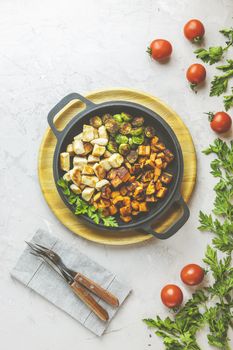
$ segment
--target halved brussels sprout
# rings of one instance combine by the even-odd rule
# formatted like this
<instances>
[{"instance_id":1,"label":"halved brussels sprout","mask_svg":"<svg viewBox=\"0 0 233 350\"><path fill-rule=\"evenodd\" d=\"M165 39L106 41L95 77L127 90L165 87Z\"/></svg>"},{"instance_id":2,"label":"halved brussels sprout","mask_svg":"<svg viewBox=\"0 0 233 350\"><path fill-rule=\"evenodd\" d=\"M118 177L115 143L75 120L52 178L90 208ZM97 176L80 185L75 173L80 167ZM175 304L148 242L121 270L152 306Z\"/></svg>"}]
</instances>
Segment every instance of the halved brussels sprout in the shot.
<instances>
[{"instance_id":1,"label":"halved brussels sprout","mask_svg":"<svg viewBox=\"0 0 233 350\"><path fill-rule=\"evenodd\" d=\"M119 130L121 134L126 135L131 133L132 127L130 123L129 122L125 122L120 125L120 129Z\"/></svg>"},{"instance_id":2,"label":"halved brussels sprout","mask_svg":"<svg viewBox=\"0 0 233 350\"><path fill-rule=\"evenodd\" d=\"M138 136L133 136L132 139L132 143L137 145L141 145L144 141L144 135L143 134Z\"/></svg>"},{"instance_id":3,"label":"halved brussels sprout","mask_svg":"<svg viewBox=\"0 0 233 350\"><path fill-rule=\"evenodd\" d=\"M112 119L108 119L105 124L105 127L107 131L111 134L115 134L117 133L119 129L119 125L117 121L111 118Z\"/></svg>"},{"instance_id":4,"label":"halved brussels sprout","mask_svg":"<svg viewBox=\"0 0 233 350\"><path fill-rule=\"evenodd\" d=\"M131 162L131 164L135 163L138 157L138 152L135 150L131 150L127 156L128 157L126 157L130 164Z\"/></svg>"},{"instance_id":5,"label":"halved brussels sprout","mask_svg":"<svg viewBox=\"0 0 233 350\"><path fill-rule=\"evenodd\" d=\"M142 126L144 123L144 117L135 117L134 119L133 117L132 124L133 126L138 127Z\"/></svg>"},{"instance_id":6,"label":"halved brussels sprout","mask_svg":"<svg viewBox=\"0 0 233 350\"><path fill-rule=\"evenodd\" d=\"M129 153L130 149L130 145L128 144L120 144L119 149L119 153L124 156L125 156Z\"/></svg>"},{"instance_id":7,"label":"halved brussels sprout","mask_svg":"<svg viewBox=\"0 0 233 350\"><path fill-rule=\"evenodd\" d=\"M112 153L116 153L118 151L118 147L116 142L114 141L116 140L110 140L107 145L107 150Z\"/></svg>"},{"instance_id":8,"label":"halved brussels sprout","mask_svg":"<svg viewBox=\"0 0 233 350\"><path fill-rule=\"evenodd\" d=\"M119 144L127 144L128 142L128 137L124 135L120 134L117 134L115 138L116 143Z\"/></svg>"},{"instance_id":9,"label":"halved brussels sprout","mask_svg":"<svg viewBox=\"0 0 233 350\"><path fill-rule=\"evenodd\" d=\"M107 121L111 119L113 119L112 114L111 116L108 112L106 115L105 113L102 117L103 124L106 124Z\"/></svg>"},{"instance_id":10,"label":"halved brussels sprout","mask_svg":"<svg viewBox=\"0 0 233 350\"><path fill-rule=\"evenodd\" d=\"M123 112L122 111L121 116L124 122L128 122L132 120L132 116L129 114Z\"/></svg>"},{"instance_id":11,"label":"halved brussels sprout","mask_svg":"<svg viewBox=\"0 0 233 350\"><path fill-rule=\"evenodd\" d=\"M99 128L102 124L102 120L99 116L95 116L91 118L90 119L90 125L94 127L95 128Z\"/></svg>"},{"instance_id":12,"label":"halved brussels sprout","mask_svg":"<svg viewBox=\"0 0 233 350\"><path fill-rule=\"evenodd\" d=\"M134 136L138 136L142 134L143 134L143 127L137 127L139 128L135 128L131 130L131 135Z\"/></svg>"},{"instance_id":13,"label":"halved brussels sprout","mask_svg":"<svg viewBox=\"0 0 233 350\"><path fill-rule=\"evenodd\" d=\"M123 118L122 118L121 114L115 114L114 116L113 114L113 118L119 123L122 123L123 122Z\"/></svg>"},{"instance_id":14,"label":"halved brussels sprout","mask_svg":"<svg viewBox=\"0 0 233 350\"><path fill-rule=\"evenodd\" d=\"M155 131L154 127L150 126L147 126L144 131L146 137L151 138L155 136Z\"/></svg>"}]
</instances>

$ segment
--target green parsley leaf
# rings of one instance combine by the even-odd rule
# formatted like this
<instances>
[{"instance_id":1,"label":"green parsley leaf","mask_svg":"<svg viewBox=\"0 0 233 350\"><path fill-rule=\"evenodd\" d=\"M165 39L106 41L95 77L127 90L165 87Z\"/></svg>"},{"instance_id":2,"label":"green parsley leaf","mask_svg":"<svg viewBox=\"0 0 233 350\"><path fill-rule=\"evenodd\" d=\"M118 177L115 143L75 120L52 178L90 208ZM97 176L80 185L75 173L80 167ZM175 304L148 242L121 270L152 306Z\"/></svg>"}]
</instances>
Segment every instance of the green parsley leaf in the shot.
<instances>
[{"instance_id":1,"label":"green parsley leaf","mask_svg":"<svg viewBox=\"0 0 233 350\"><path fill-rule=\"evenodd\" d=\"M219 71L220 70L225 73L226 74L224 74L220 76L215 76L213 80L211 82L210 96L219 96L227 90L228 84L229 79L233 76L233 60L227 60L228 64L216 67Z\"/></svg>"},{"instance_id":2,"label":"green parsley leaf","mask_svg":"<svg viewBox=\"0 0 233 350\"><path fill-rule=\"evenodd\" d=\"M197 58L201 59L203 62L208 63L211 65L221 60L222 57L224 52L223 48L220 46L216 46L218 47L211 47L207 50L203 48L196 49L194 52L195 53Z\"/></svg>"},{"instance_id":3,"label":"green parsley leaf","mask_svg":"<svg viewBox=\"0 0 233 350\"><path fill-rule=\"evenodd\" d=\"M231 95L224 96L224 106L226 111L228 111L232 106L233 108L233 88L231 88L232 92Z\"/></svg>"}]
</instances>

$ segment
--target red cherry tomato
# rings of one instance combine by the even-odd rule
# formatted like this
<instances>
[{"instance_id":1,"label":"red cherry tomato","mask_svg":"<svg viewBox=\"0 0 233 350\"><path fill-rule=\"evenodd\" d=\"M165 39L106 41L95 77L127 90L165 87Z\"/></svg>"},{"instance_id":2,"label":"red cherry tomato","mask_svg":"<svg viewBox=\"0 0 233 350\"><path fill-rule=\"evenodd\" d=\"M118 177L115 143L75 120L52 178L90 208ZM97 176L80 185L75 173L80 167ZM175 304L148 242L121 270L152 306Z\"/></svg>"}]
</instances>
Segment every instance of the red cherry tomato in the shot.
<instances>
[{"instance_id":1,"label":"red cherry tomato","mask_svg":"<svg viewBox=\"0 0 233 350\"><path fill-rule=\"evenodd\" d=\"M169 308L173 308L177 307L181 305L183 300L183 294L181 290L177 285L169 284L168 283L161 291L161 299L164 305L168 307Z\"/></svg>"},{"instance_id":2,"label":"red cherry tomato","mask_svg":"<svg viewBox=\"0 0 233 350\"><path fill-rule=\"evenodd\" d=\"M187 39L196 42L200 42L202 39L204 35L205 31L204 25L199 20L195 19L192 19L186 23L184 27L184 34Z\"/></svg>"},{"instance_id":3,"label":"red cherry tomato","mask_svg":"<svg viewBox=\"0 0 233 350\"><path fill-rule=\"evenodd\" d=\"M157 39L153 41L152 41L147 51L152 58L156 60L162 60L166 59L171 56L172 50L172 46L170 42L166 40L162 39Z\"/></svg>"},{"instance_id":4,"label":"red cherry tomato","mask_svg":"<svg viewBox=\"0 0 233 350\"><path fill-rule=\"evenodd\" d=\"M232 122L230 115L222 111L223 112L218 112L214 114L212 113L208 113L209 115L210 125L212 129L213 130L217 133L223 133L227 131L231 128Z\"/></svg>"},{"instance_id":5,"label":"red cherry tomato","mask_svg":"<svg viewBox=\"0 0 233 350\"><path fill-rule=\"evenodd\" d=\"M185 284L192 286L197 285L201 283L204 277L204 271L199 265L195 264L187 264L181 271L181 275L180 273L181 279Z\"/></svg>"},{"instance_id":6,"label":"red cherry tomato","mask_svg":"<svg viewBox=\"0 0 233 350\"><path fill-rule=\"evenodd\" d=\"M192 64L188 69L186 73L186 77L187 79L191 84L191 88L195 88L196 86L204 81L206 77L206 70L204 66L200 64Z\"/></svg>"}]
</instances>

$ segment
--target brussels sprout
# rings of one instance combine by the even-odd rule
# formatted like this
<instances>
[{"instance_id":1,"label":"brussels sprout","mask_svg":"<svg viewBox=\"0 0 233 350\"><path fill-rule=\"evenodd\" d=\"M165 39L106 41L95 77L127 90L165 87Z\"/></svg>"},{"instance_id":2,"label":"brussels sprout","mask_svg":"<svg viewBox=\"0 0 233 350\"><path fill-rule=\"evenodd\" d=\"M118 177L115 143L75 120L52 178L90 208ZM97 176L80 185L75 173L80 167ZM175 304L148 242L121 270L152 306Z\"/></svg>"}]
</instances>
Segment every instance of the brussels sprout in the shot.
<instances>
[{"instance_id":1,"label":"brussels sprout","mask_svg":"<svg viewBox=\"0 0 233 350\"><path fill-rule=\"evenodd\" d=\"M105 124L105 127L107 131L111 134L116 134L119 129L119 124L113 119L108 119Z\"/></svg>"},{"instance_id":2,"label":"brussels sprout","mask_svg":"<svg viewBox=\"0 0 233 350\"><path fill-rule=\"evenodd\" d=\"M128 137L124 135L118 134L117 134L115 138L116 143L119 144L127 144L128 142Z\"/></svg>"},{"instance_id":3,"label":"brussels sprout","mask_svg":"<svg viewBox=\"0 0 233 350\"><path fill-rule=\"evenodd\" d=\"M127 156L126 159L127 157L128 162L132 164L135 163L138 157L138 152L134 150L131 150Z\"/></svg>"},{"instance_id":4,"label":"brussels sprout","mask_svg":"<svg viewBox=\"0 0 233 350\"><path fill-rule=\"evenodd\" d=\"M144 118L142 117L135 117L132 121L132 125L136 127L138 127L142 126L144 122Z\"/></svg>"},{"instance_id":5,"label":"brussels sprout","mask_svg":"<svg viewBox=\"0 0 233 350\"><path fill-rule=\"evenodd\" d=\"M107 145L107 150L112 153L116 153L118 151L118 147L116 142L114 141L116 140L110 140Z\"/></svg>"},{"instance_id":6,"label":"brussels sprout","mask_svg":"<svg viewBox=\"0 0 233 350\"><path fill-rule=\"evenodd\" d=\"M114 116L113 114L113 118L119 123L122 123L123 122L123 118L122 118L121 114L115 114Z\"/></svg>"},{"instance_id":7,"label":"brussels sprout","mask_svg":"<svg viewBox=\"0 0 233 350\"><path fill-rule=\"evenodd\" d=\"M124 122L128 122L132 120L132 116L129 114L123 112L122 111L121 116Z\"/></svg>"},{"instance_id":8,"label":"brussels sprout","mask_svg":"<svg viewBox=\"0 0 233 350\"><path fill-rule=\"evenodd\" d=\"M154 127L148 126L147 126L144 131L146 137L151 138L155 136L155 131Z\"/></svg>"},{"instance_id":9,"label":"brussels sprout","mask_svg":"<svg viewBox=\"0 0 233 350\"><path fill-rule=\"evenodd\" d=\"M133 136L132 139L133 144L140 145L144 142L144 135L143 134L138 136Z\"/></svg>"},{"instance_id":10,"label":"brussels sprout","mask_svg":"<svg viewBox=\"0 0 233 350\"><path fill-rule=\"evenodd\" d=\"M108 114L104 114L102 117L103 124L105 124L109 119L113 119L112 115Z\"/></svg>"},{"instance_id":11,"label":"brussels sprout","mask_svg":"<svg viewBox=\"0 0 233 350\"><path fill-rule=\"evenodd\" d=\"M91 118L90 121L90 125L94 127L95 128L99 128L102 124L102 120L99 116L95 116Z\"/></svg>"},{"instance_id":12,"label":"brussels sprout","mask_svg":"<svg viewBox=\"0 0 233 350\"><path fill-rule=\"evenodd\" d=\"M120 130L119 130L121 134L126 135L131 133L132 127L130 123L126 122L122 123L120 126Z\"/></svg>"},{"instance_id":13,"label":"brussels sprout","mask_svg":"<svg viewBox=\"0 0 233 350\"><path fill-rule=\"evenodd\" d=\"M143 132L143 128L141 127L137 127L139 128L135 128L131 130L131 135L134 136L138 136L142 134Z\"/></svg>"},{"instance_id":14,"label":"brussels sprout","mask_svg":"<svg viewBox=\"0 0 233 350\"><path fill-rule=\"evenodd\" d=\"M133 140L131 136L129 139L129 144L132 149L136 149L137 147L137 145L133 143Z\"/></svg>"},{"instance_id":15,"label":"brussels sprout","mask_svg":"<svg viewBox=\"0 0 233 350\"><path fill-rule=\"evenodd\" d=\"M119 153L124 156L125 156L129 153L130 149L130 148L129 144L120 144L119 149Z\"/></svg>"}]
</instances>

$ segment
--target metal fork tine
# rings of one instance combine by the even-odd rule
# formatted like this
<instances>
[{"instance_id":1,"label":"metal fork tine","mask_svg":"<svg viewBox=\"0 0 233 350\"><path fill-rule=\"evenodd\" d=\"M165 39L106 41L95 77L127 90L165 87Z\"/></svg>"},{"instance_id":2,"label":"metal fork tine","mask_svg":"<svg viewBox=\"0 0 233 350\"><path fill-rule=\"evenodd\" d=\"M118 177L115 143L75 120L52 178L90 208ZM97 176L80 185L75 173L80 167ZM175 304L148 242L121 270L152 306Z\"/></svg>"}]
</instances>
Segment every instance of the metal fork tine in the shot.
<instances>
[{"instance_id":1,"label":"metal fork tine","mask_svg":"<svg viewBox=\"0 0 233 350\"><path fill-rule=\"evenodd\" d=\"M25 241L26 244L34 251L39 253L42 251L40 249L36 247L33 243Z\"/></svg>"},{"instance_id":2,"label":"metal fork tine","mask_svg":"<svg viewBox=\"0 0 233 350\"><path fill-rule=\"evenodd\" d=\"M35 243L36 246L40 248L46 252L52 251L50 250L52 249L49 249L37 243Z\"/></svg>"}]
</instances>

